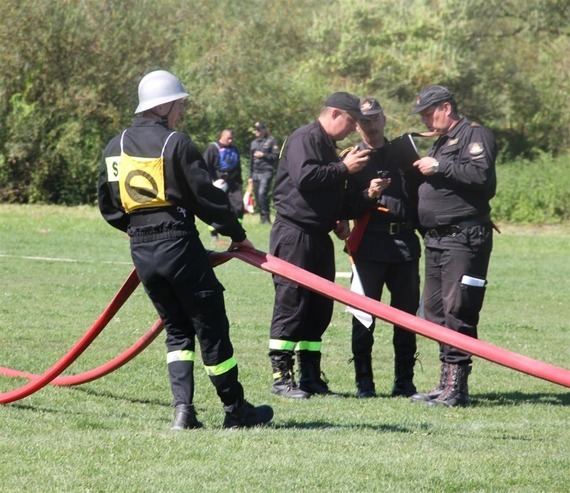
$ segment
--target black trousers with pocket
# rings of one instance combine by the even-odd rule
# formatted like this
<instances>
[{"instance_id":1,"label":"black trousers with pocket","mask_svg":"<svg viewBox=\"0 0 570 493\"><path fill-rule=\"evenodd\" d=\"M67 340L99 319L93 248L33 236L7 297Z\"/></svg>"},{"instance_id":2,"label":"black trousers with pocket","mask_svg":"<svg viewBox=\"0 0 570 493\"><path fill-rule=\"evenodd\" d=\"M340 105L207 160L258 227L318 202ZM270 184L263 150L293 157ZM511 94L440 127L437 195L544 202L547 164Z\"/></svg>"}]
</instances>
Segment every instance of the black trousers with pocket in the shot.
<instances>
[{"instance_id":1,"label":"black trousers with pocket","mask_svg":"<svg viewBox=\"0 0 570 493\"><path fill-rule=\"evenodd\" d=\"M136 234L131 236L131 254L138 275L147 293L163 322L166 333L166 344L168 352L179 350L194 351L196 337L200 345L202 359L206 367L213 368L233 360L233 348L229 334L229 322L227 318L223 294L224 288L216 277L207 254L200 240L196 230L170 229L163 225L155 227L148 227ZM228 370L209 374L210 378L215 387L220 398L225 405L230 405L243 398L243 389L238 380L237 365L228 364Z\"/></svg>"}]
</instances>

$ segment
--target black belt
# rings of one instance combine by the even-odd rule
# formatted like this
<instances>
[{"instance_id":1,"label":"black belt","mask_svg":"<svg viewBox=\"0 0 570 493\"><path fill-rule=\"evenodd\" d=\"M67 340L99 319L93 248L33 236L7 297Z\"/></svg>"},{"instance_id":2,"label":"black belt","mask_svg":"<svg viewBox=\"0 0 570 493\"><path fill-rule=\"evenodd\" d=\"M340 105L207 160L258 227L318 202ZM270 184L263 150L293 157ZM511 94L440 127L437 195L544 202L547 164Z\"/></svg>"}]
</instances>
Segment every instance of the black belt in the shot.
<instances>
[{"instance_id":1,"label":"black belt","mask_svg":"<svg viewBox=\"0 0 570 493\"><path fill-rule=\"evenodd\" d=\"M433 228L427 229L426 233L431 236L437 237L441 237L450 235L455 234L461 231L470 227L483 225L492 223L489 215L469 220L462 221L455 224L449 225L440 226Z\"/></svg>"},{"instance_id":2,"label":"black belt","mask_svg":"<svg viewBox=\"0 0 570 493\"><path fill-rule=\"evenodd\" d=\"M414 229L414 223L410 222L398 222L379 224L375 224L370 226L370 231L377 231L386 232L392 235L396 235L402 232Z\"/></svg>"},{"instance_id":3,"label":"black belt","mask_svg":"<svg viewBox=\"0 0 570 493\"><path fill-rule=\"evenodd\" d=\"M155 225L170 221L184 222L186 221L187 213L182 207L164 207L160 209L140 210L133 211L129 216L130 222L130 226L137 227Z\"/></svg>"}]
</instances>

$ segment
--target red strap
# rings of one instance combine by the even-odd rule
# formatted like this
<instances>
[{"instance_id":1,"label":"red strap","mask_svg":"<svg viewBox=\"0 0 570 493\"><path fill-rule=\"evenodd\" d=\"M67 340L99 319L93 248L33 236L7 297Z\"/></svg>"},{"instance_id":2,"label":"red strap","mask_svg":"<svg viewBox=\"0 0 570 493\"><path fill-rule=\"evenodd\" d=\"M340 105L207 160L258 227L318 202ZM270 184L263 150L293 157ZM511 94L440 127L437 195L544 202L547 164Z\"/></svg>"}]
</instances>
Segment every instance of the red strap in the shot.
<instances>
[{"instance_id":1,"label":"red strap","mask_svg":"<svg viewBox=\"0 0 570 493\"><path fill-rule=\"evenodd\" d=\"M368 210L361 218L354 220L354 227L346 241L346 245L349 252L354 253L357 251L363 236L365 230L371 217L372 210Z\"/></svg>"}]
</instances>

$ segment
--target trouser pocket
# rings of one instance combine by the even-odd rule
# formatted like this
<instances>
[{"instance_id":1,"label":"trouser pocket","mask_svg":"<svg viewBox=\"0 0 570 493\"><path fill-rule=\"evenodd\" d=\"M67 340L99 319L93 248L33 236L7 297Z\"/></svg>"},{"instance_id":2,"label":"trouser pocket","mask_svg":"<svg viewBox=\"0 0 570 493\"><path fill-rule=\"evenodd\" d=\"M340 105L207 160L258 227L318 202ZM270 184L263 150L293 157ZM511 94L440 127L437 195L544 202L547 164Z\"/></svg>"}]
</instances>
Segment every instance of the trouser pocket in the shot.
<instances>
[{"instance_id":1,"label":"trouser pocket","mask_svg":"<svg viewBox=\"0 0 570 493\"><path fill-rule=\"evenodd\" d=\"M486 289L485 285L476 286L459 282L454 304L451 310L451 314L457 318L471 324L476 325L478 321L480 311L482 307ZM482 283L486 283L487 282L481 279Z\"/></svg>"}]
</instances>

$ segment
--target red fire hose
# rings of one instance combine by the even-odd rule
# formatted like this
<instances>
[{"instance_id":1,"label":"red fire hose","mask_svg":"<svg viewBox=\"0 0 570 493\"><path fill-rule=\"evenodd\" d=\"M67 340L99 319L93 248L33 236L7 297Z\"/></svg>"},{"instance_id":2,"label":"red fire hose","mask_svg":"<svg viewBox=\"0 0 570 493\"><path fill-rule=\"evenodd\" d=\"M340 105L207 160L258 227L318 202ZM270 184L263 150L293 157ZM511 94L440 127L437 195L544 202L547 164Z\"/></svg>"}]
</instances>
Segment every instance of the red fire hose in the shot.
<instances>
[{"instance_id":1,"label":"red fire hose","mask_svg":"<svg viewBox=\"0 0 570 493\"><path fill-rule=\"evenodd\" d=\"M375 300L353 292L345 288L297 267L289 263L265 253L253 250L242 250L234 252L226 252L219 255L234 256L250 264L274 274L278 274L307 288L338 301L371 314L385 321L399 326L436 341L444 343L472 354L507 367L566 387L570 387L570 371L536 360L521 355L465 335L401 311Z\"/></svg>"},{"instance_id":2,"label":"red fire hose","mask_svg":"<svg viewBox=\"0 0 570 493\"><path fill-rule=\"evenodd\" d=\"M53 380L75 361L94 340L113 317L139 284L139 281L135 271L133 270L123 285L100 316L91 327L69 352L43 374L34 379L21 387L12 391L0 394L0 403L4 404L19 400L26 397L42 388Z\"/></svg>"},{"instance_id":3,"label":"red fire hose","mask_svg":"<svg viewBox=\"0 0 570 493\"><path fill-rule=\"evenodd\" d=\"M85 335L78 341L74 347L43 375L34 374L4 367L0 367L0 373L6 376L27 378L33 381L23 387L7 393L0 394L0 404L4 404L24 398L39 390L48 384L59 386L68 386L79 385L102 377L114 371L127 363L143 351L156 338L163 328L162 322L159 318L153 325L138 341L120 355L105 364L86 372L68 376L58 377L65 369L75 361L100 333L140 283L134 269L123 285L105 310ZM233 257L223 256L216 256L214 253L211 257L212 264L216 266L229 261Z\"/></svg>"},{"instance_id":4,"label":"red fire hose","mask_svg":"<svg viewBox=\"0 0 570 493\"><path fill-rule=\"evenodd\" d=\"M211 252L211 258L214 265L218 265L236 257L249 264L271 273L283 276L305 287L348 305L369 313L383 320L402 327L429 338L452 346L488 360L522 372L570 388L570 371L520 355L421 319L349 290L277 258L256 250L239 250L230 252ZM51 383L55 385L76 385L90 381L108 374L131 360L150 344L162 330L162 324L159 319L147 332L144 336L126 351L106 364L87 372L71 376L56 378L76 359L99 334L138 285L138 279L134 270L102 314L89 330L63 358L42 375L36 375L0 367L0 374L30 378L33 380L21 388L0 395L0 403L9 403L23 398Z\"/></svg>"}]
</instances>

